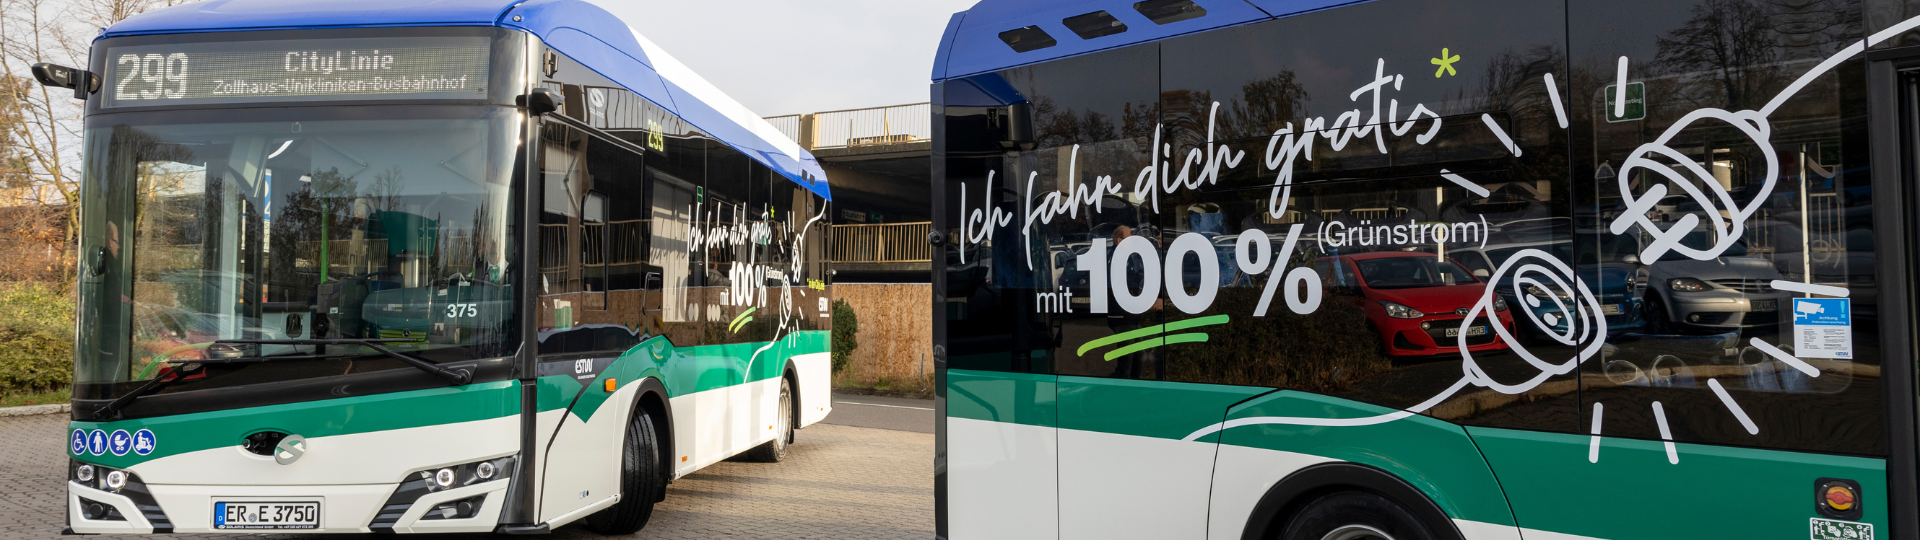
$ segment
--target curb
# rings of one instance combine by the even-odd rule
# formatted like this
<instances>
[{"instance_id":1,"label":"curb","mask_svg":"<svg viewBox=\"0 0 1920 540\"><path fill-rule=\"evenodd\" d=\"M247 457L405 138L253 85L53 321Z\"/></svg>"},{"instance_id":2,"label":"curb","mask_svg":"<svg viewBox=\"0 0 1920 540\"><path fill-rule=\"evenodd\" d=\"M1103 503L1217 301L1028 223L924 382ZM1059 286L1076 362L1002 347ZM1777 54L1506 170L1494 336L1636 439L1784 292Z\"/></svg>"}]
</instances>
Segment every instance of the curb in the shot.
<instances>
[{"instance_id":1,"label":"curb","mask_svg":"<svg viewBox=\"0 0 1920 540\"><path fill-rule=\"evenodd\" d=\"M64 414L70 412L70 404L48 404L42 405L0 408L0 418L58 414Z\"/></svg>"}]
</instances>

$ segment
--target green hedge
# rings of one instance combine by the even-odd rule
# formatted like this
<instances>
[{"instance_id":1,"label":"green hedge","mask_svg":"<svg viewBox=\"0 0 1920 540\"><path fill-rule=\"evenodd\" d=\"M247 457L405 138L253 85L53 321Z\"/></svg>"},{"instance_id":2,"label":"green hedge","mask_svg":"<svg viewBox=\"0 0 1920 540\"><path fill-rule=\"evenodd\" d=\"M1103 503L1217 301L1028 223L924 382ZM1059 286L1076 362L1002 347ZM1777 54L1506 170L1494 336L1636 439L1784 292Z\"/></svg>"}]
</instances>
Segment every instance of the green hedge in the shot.
<instances>
[{"instance_id":1,"label":"green hedge","mask_svg":"<svg viewBox=\"0 0 1920 540\"><path fill-rule=\"evenodd\" d=\"M0 285L0 394L42 391L65 387L71 383L73 351L73 297L61 287L45 284L17 283Z\"/></svg>"},{"instance_id":2,"label":"green hedge","mask_svg":"<svg viewBox=\"0 0 1920 540\"><path fill-rule=\"evenodd\" d=\"M831 359L833 373L840 373L850 364L851 355L857 348L858 318L853 308L845 300L836 300L832 303L831 318Z\"/></svg>"}]
</instances>

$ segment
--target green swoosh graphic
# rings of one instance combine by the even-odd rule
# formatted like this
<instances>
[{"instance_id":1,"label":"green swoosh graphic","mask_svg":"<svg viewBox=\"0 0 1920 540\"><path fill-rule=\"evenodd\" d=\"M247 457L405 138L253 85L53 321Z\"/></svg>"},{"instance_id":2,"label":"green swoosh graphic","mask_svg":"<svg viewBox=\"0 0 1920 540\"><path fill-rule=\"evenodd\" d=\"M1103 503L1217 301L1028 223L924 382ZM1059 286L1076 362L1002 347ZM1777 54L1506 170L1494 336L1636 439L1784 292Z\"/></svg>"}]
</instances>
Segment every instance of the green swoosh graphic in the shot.
<instances>
[{"instance_id":1,"label":"green swoosh graphic","mask_svg":"<svg viewBox=\"0 0 1920 540\"><path fill-rule=\"evenodd\" d=\"M750 315L759 308L755 307L747 310L738 316L730 323L729 330L731 332L736 332L745 324L754 319Z\"/></svg>"},{"instance_id":2,"label":"green swoosh graphic","mask_svg":"<svg viewBox=\"0 0 1920 540\"><path fill-rule=\"evenodd\" d=\"M1139 351L1163 346L1184 343L1195 343L1206 342L1210 339L1207 333L1183 333L1164 336L1164 340L1141 341L1109 352L1104 355L1104 359L1108 361Z\"/></svg>"},{"instance_id":3,"label":"green swoosh graphic","mask_svg":"<svg viewBox=\"0 0 1920 540\"><path fill-rule=\"evenodd\" d=\"M1220 315L1190 319L1147 327L1136 330L1092 340L1084 344L1077 350L1077 354L1083 356L1090 350L1117 343L1159 334L1166 332L1227 323L1230 319L1230 315Z\"/></svg>"}]
</instances>

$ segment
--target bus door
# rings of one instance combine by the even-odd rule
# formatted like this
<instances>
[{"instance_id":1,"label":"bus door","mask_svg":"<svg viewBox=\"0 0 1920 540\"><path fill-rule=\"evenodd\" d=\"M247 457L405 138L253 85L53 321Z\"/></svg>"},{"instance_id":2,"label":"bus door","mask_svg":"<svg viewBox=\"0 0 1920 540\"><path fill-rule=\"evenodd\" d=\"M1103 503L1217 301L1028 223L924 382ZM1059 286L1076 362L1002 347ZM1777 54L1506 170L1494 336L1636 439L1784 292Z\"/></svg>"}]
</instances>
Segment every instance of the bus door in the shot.
<instances>
[{"instance_id":1,"label":"bus door","mask_svg":"<svg viewBox=\"0 0 1920 540\"><path fill-rule=\"evenodd\" d=\"M570 521L584 516L584 510L612 504L619 494L621 450L636 393L617 391L635 383L654 357L635 348L653 328L637 323L643 310L639 260L626 261L637 249L617 244L637 237L608 230L618 224L636 221L650 208L645 202L639 154L560 123L548 123L543 130L542 191L539 249L540 275L537 279L539 340L538 389L542 495L538 515L541 522Z\"/></svg>"},{"instance_id":2,"label":"bus door","mask_svg":"<svg viewBox=\"0 0 1920 540\"><path fill-rule=\"evenodd\" d=\"M1578 414L1571 433L1474 431L1527 536L1537 531L1601 538L1690 537L1806 537L1817 538L1887 538L1887 439L1882 377L1872 184L1867 176L1867 108L1858 43L1873 30L1839 22L1858 16L1859 4L1825 6L1710 0L1578 0L1568 3L1569 66L1565 89L1576 230L1572 260L1594 296L1604 346L1580 364L1578 400L1561 400ZM1619 513L1652 490L1686 510Z\"/></svg>"},{"instance_id":3,"label":"bus door","mask_svg":"<svg viewBox=\"0 0 1920 540\"><path fill-rule=\"evenodd\" d=\"M1050 370L1054 338L1046 318L1037 316L1034 296L1040 283L1052 277L1048 273L1029 269L1018 228L985 226L995 216L1010 215L1023 205L1019 195L1005 180L1007 159L997 143L966 145L966 141L998 141L1006 131L1011 90L997 75L939 84L933 92L945 93L949 144L942 189L935 192L935 215L954 236L941 246L944 269L933 277L941 309L933 319L945 334L944 409L946 532L954 539L1057 539L1059 535L1059 444L1057 436L1056 377Z\"/></svg>"}]
</instances>

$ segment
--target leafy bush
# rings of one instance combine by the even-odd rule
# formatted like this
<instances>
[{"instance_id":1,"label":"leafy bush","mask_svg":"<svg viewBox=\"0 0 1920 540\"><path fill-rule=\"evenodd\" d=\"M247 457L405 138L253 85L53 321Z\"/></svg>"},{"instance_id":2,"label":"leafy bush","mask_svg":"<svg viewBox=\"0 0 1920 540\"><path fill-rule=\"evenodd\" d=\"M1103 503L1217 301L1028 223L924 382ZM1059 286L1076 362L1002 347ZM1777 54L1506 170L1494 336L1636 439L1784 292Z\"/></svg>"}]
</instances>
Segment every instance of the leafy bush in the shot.
<instances>
[{"instance_id":1,"label":"leafy bush","mask_svg":"<svg viewBox=\"0 0 1920 540\"><path fill-rule=\"evenodd\" d=\"M836 300L832 303L831 353L832 368L834 373L842 372L850 363L852 353L858 348L857 337L859 322L854 310L845 300Z\"/></svg>"},{"instance_id":2,"label":"leafy bush","mask_svg":"<svg viewBox=\"0 0 1920 540\"><path fill-rule=\"evenodd\" d=\"M0 330L0 392L21 392L47 390L70 385L73 370L72 355L72 338L44 332L18 332L10 330Z\"/></svg>"},{"instance_id":3,"label":"leafy bush","mask_svg":"<svg viewBox=\"0 0 1920 540\"><path fill-rule=\"evenodd\" d=\"M60 388L70 384L73 370L73 299L69 293L54 285L27 283L0 286L0 393L34 392Z\"/></svg>"}]
</instances>

